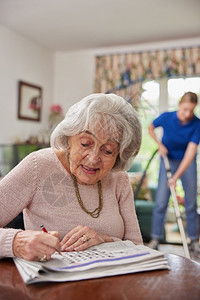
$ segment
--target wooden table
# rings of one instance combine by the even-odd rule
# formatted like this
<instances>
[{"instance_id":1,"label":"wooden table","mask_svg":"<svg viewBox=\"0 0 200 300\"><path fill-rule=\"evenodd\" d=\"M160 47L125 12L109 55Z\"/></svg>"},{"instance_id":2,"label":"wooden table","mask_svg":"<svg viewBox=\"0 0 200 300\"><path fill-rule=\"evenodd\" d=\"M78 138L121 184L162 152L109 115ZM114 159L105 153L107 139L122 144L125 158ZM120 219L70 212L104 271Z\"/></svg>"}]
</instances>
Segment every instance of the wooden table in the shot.
<instances>
[{"instance_id":1,"label":"wooden table","mask_svg":"<svg viewBox=\"0 0 200 300\"><path fill-rule=\"evenodd\" d=\"M129 299L134 300L151 299L158 300L156 299L185 300L183 299L191 300L200 299L200 264L183 257L171 254L167 255L171 270L164 270L139 273L88 280L62 283L42 283L31 285L25 285L12 260L13 259L6 259L0 260L0 300L11 300L15 299L24 300L30 299L35 300L60 300L65 299L76 300L125 300Z\"/></svg>"}]
</instances>

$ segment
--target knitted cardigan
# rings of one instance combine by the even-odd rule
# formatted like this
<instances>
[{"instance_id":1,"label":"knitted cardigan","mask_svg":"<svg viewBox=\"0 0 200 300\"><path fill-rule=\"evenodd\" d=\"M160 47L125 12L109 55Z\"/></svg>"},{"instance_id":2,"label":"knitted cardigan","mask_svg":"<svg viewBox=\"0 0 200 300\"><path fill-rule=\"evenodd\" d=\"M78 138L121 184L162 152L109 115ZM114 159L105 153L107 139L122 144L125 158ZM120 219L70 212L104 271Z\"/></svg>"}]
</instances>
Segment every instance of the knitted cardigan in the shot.
<instances>
[{"instance_id":1,"label":"knitted cardigan","mask_svg":"<svg viewBox=\"0 0 200 300\"><path fill-rule=\"evenodd\" d=\"M40 225L44 224L48 231L58 231L60 234L60 241L70 230L79 225L86 225L101 233L112 237L114 241L119 239L126 240L130 240L136 244L142 244L142 239L135 211L132 189L126 172L109 172L102 180L103 207L98 218L93 218L89 215L85 213L79 204L76 196L72 178L67 172L51 148L47 148L33 152L26 157L0 181L0 257L13 257L12 245L14 237L19 230L18 229L4 228L9 222L23 210L24 221L25 229L32 230L40 230ZM98 188L97 184L91 185L84 185L78 184L78 186L81 198L87 210L92 211L99 206L99 201Z\"/></svg>"}]
</instances>

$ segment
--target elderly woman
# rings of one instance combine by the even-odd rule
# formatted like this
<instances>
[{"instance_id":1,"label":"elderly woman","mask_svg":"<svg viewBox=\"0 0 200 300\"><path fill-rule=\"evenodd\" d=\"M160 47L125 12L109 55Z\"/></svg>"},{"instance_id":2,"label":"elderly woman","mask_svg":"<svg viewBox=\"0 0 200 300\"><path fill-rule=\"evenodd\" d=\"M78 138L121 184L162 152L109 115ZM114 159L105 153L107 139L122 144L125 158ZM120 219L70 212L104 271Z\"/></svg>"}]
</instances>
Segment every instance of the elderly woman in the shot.
<instances>
[{"instance_id":1,"label":"elderly woman","mask_svg":"<svg viewBox=\"0 0 200 300\"><path fill-rule=\"evenodd\" d=\"M0 224L2 228L23 210L25 230L0 228L0 257L19 257L29 260L49 259L55 251L80 251L97 244L119 240L130 240L136 244L142 244L142 239L134 207L133 195L127 174L124 170L128 169L133 159L139 151L141 140L141 127L137 115L132 106L119 96L112 94L93 94L83 99L71 107L67 113L65 118L55 129L51 137L51 148L44 149L31 153L0 181L0 209L1 213ZM49 234L43 232L39 227L44 224Z\"/></svg>"}]
</instances>

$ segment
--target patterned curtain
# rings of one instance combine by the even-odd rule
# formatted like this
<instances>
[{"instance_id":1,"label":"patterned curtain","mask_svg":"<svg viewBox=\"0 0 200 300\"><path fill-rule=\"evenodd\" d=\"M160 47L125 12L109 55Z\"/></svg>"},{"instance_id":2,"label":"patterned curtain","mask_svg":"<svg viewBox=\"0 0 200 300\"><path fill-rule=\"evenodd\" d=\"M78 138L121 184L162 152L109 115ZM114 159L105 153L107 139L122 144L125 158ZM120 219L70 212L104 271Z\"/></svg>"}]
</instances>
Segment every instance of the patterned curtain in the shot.
<instances>
[{"instance_id":1,"label":"patterned curtain","mask_svg":"<svg viewBox=\"0 0 200 300\"><path fill-rule=\"evenodd\" d=\"M140 97L142 89L142 85L143 81L148 79L151 80L165 77L186 76L195 76L200 75L200 47L188 48L156 51L136 53L121 54L101 56L96 56L96 70L94 88L94 92L110 93L112 92L121 95L135 106L137 101L140 101Z\"/></svg>"}]
</instances>

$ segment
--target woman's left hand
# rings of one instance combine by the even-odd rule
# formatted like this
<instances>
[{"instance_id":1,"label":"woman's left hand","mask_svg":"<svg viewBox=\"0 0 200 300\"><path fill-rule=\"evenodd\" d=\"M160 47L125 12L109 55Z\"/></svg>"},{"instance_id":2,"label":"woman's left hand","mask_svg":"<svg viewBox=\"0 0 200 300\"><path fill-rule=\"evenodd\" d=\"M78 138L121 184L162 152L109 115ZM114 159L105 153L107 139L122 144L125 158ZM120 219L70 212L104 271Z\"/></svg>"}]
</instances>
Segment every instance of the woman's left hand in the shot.
<instances>
[{"instance_id":1,"label":"woman's left hand","mask_svg":"<svg viewBox=\"0 0 200 300\"><path fill-rule=\"evenodd\" d=\"M79 225L73 229L67 234L65 236L61 242L61 247L62 245L61 251L67 251L65 252L76 251L81 251L86 249L92 246L100 244L106 242L113 242L112 238L105 235L99 233L92 229L87 226L85 226Z\"/></svg>"}]
</instances>

